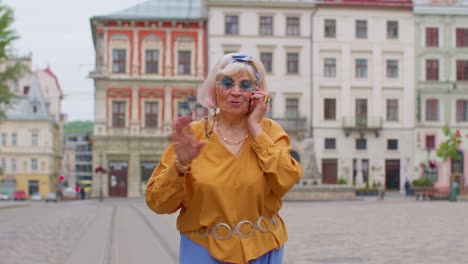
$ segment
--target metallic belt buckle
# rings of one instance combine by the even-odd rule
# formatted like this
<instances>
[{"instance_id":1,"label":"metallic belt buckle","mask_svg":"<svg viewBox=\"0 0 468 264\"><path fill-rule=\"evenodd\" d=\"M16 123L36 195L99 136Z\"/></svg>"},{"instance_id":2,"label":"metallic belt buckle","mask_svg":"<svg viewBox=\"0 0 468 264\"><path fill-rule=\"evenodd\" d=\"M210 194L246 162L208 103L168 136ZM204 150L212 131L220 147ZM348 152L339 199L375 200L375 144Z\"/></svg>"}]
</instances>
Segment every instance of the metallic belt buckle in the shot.
<instances>
[{"instance_id":1,"label":"metallic belt buckle","mask_svg":"<svg viewBox=\"0 0 468 264\"><path fill-rule=\"evenodd\" d=\"M270 231L272 227L272 223L271 219L267 218L263 216L260 216L257 221L257 227L261 232L265 233ZM268 226L266 230L263 226L263 219L267 219L268 221Z\"/></svg>"},{"instance_id":2,"label":"metallic belt buckle","mask_svg":"<svg viewBox=\"0 0 468 264\"><path fill-rule=\"evenodd\" d=\"M229 238L232 234L233 231L229 225L225 223L220 223L216 224L214 228L213 228L211 232L213 236L214 237L219 240L225 240ZM217 230L220 226L224 226L229 230L228 234L224 236L220 236L217 234Z\"/></svg>"},{"instance_id":3,"label":"metallic belt buckle","mask_svg":"<svg viewBox=\"0 0 468 264\"><path fill-rule=\"evenodd\" d=\"M248 220L241 220L237 225L234 231L240 237L245 238L249 237L253 235L257 227L250 221ZM243 225L245 224L249 224L252 228L252 229L249 233L245 234L244 235L241 231L242 224Z\"/></svg>"}]
</instances>

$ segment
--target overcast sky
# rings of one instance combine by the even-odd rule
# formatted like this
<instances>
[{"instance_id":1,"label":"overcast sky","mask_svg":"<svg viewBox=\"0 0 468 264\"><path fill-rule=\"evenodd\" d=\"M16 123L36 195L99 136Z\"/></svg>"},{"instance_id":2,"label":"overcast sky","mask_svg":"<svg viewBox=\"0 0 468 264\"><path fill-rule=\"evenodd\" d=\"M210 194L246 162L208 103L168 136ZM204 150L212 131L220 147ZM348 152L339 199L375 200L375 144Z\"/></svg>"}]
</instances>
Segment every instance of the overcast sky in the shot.
<instances>
[{"instance_id":1,"label":"overcast sky","mask_svg":"<svg viewBox=\"0 0 468 264\"><path fill-rule=\"evenodd\" d=\"M13 0L0 0L4 4L14 9L15 15L15 21L12 27L21 38L13 44L14 48L18 50L19 54L25 55L32 52L33 70L46 68L49 64L51 69L57 76L65 96L62 102L62 112L68 115L69 121L82 120L94 120L94 85L91 79L87 77L90 71L94 69L94 48L92 42L90 26L90 16L110 14L144 2L144 0Z\"/></svg>"}]
</instances>

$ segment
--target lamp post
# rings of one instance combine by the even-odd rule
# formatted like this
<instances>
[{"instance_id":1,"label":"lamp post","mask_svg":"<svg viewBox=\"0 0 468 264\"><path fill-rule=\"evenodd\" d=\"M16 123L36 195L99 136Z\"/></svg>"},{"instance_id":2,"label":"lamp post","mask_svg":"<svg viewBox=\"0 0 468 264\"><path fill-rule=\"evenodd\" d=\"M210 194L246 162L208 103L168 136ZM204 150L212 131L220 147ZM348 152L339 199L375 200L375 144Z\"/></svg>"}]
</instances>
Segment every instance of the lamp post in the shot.
<instances>
[{"instance_id":1,"label":"lamp post","mask_svg":"<svg viewBox=\"0 0 468 264\"><path fill-rule=\"evenodd\" d=\"M100 164L95 170L96 174L97 172L99 176L99 186L99 201L103 202L103 187L102 174L106 172L106 171L102 166L102 151L99 155L100 162L98 163Z\"/></svg>"},{"instance_id":2,"label":"lamp post","mask_svg":"<svg viewBox=\"0 0 468 264\"><path fill-rule=\"evenodd\" d=\"M188 98L188 106L190 110L190 116L193 120L194 118L194 112L196 105L196 98L194 94L192 93L191 93Z\"/></svg>"}]
</instances>

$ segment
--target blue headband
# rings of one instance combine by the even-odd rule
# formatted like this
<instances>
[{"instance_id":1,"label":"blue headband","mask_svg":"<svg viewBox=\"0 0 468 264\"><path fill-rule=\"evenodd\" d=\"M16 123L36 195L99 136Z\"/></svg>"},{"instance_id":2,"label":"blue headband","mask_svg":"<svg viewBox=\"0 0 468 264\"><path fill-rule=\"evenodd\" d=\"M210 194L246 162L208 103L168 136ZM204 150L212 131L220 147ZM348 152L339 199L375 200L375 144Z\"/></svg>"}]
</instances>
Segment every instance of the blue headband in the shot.
<instances>
[{"instance_id":1,"label":"blue headband","mask_svg":"<svg viewBox=\"0 0 468 264\"><path fill-rule=\"evenodd\" d=\"M260 81L261 79L261 75L258 70L257 66L254 61L252 57L247 55L233 55L232 58L234 59L229 62L229 63L238 62L248 63L248 64L252 65L254 72L255 78L256 76L257 81Z\"/></svg>"}]
</instances>

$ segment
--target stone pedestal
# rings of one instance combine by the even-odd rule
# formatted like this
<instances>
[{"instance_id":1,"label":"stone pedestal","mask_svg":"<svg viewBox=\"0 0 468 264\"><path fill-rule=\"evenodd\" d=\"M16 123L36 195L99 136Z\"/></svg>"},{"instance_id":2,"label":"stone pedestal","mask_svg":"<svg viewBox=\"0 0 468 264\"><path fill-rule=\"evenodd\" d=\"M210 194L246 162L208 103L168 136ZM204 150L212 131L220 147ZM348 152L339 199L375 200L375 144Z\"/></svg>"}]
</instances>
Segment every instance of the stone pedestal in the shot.
<instances>
[{"instance_id":1,"label":"stone pedestal","mask_svg":"<svg viewBox=\"0 0 468 264\"><path fill-rule=\"evenodd\" d=\"M283 200L286 201L322 201L345 200L352 200L356 199L355 190L354 186L342 185L302 185L302 186L298 184L291 189L286 195Z\"/></svg>"}]
</instances>

